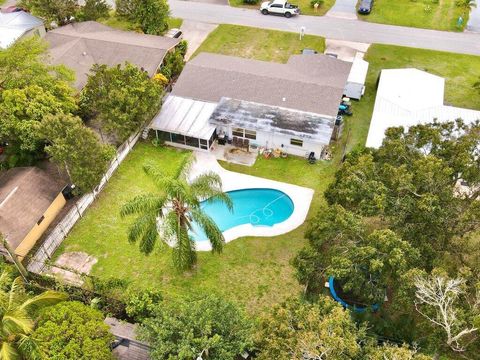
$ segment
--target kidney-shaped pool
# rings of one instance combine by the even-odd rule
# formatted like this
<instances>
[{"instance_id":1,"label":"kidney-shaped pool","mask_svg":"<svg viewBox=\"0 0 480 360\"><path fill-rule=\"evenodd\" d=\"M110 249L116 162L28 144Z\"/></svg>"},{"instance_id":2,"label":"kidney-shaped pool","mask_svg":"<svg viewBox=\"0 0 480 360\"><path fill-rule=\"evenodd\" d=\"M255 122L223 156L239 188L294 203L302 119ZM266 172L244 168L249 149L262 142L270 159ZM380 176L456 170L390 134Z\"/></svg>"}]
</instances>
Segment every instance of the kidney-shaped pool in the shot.
<instances>
[{"instance_id":1,"label":"kidney-shaped pool","mask_svg":"<svg viewBox=\"0 0 480 360\"><path fill-rule=\"evenodd\" d=\"M231 213L225 204L217 200L213 201L206 200L201 203L202 209L214 220L222 232L239 225L250 224L254 226L272 226L288 219L294 211L294 205L290 197L283 192L276 189L258 188L252 189L244 189L227 192L233 203L233 210ZM194 222L191 236L195 242L201 242L208 241L204 232Z\"/></svg>"}]
</instances>

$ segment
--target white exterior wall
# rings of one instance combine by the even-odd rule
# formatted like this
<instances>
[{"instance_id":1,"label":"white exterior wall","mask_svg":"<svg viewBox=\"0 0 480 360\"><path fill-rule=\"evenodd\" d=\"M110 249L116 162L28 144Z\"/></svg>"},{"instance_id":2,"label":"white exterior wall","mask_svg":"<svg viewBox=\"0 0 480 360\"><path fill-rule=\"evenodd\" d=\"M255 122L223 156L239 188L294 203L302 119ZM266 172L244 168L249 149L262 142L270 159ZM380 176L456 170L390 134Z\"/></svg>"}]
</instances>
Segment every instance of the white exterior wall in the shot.
<instances>
[{"instance_id":1,"label":"white exterior wall","mask_svg":"<svg viewBox=\"0 0 480 360\"><path fill-rule=\"evenodd\" d=\"M257 140L251 140L251 142L263 147L277 149L282 149L289 154L303 157L308 152L315 152L315 156L319 157L323 148L324 144L314 143L316 142L303 141L303 145L302 147L291 145L290 142L291 137L275 133L271 133L257 132ZM303 140L300 138L296 138L294 139ZM280 146L283 144L283 148Z\"/></svg>"}]
</instances>

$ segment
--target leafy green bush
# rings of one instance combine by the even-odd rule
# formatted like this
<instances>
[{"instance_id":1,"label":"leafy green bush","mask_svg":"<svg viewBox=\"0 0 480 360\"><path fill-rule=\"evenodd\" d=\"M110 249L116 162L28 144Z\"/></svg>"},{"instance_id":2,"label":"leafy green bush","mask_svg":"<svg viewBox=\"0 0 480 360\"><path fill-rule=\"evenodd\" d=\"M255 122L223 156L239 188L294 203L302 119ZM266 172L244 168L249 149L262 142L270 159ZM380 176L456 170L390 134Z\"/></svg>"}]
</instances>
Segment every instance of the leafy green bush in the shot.
<instances>
[{"instance_id":1,"label":"leafy green bush","mask_svg":"<svg viewBox=\"0 0 480 360\"><path fill-rule=\"evenodd\" d=\"M105 0L86 0L84 5L81 9L77 15L77 20L82 21L94 21L100 18L105 18L109 16L110 7Z\"/></svg>"},{"instance_id":2,"label":"leafy green bush","mask_svg":"<svg viewBox=\"0 0 480 360\"><path fill-rule=\"evenodd\" d=\"M140 330L141 337L151 345L153 349L150 354L152 360L168 359L189 360L194 359L207 349L208 353L203 353L205 359L207 355L209 360L232 360L252 347L252 339L253 325L245 313L233 304L214 295L210 295L205 297L165 302L155 308L155 317L145 319Z\"/></svg>"},{"instance_id":3,"label":"leafy green bush","mask_svg":"<svg viewBox=\"0 0 480 360\"><path fill-rule=\"evenodd\" d=\"M186 54L188 49L188 42L186 40L181 40L177 46L177 50L181 53L184 58Z\"/></svg>"},{"instance_id":4,"label":"leafy green bush","mask_svg":"<svg viewBox=\"0 0 480 360\"><path fill-rule=\"evenodd\" d=\"M34 332L33 337L50 360L85 359L108 360L113 359L110 346L114 339L113 335L109 332L109 328L103 321L103 314L99 311L85 305L79 302L64 302L48 308L41 312L38 322L38 326Z\"/></svg>"},{"instance_id":5,"label":"leafy green bush","mask_svg":"<svg viewBox=\"0 0 480 360\"><path fill-rule=\"evenodd\" d=\"M173 52L169 52L165 57L164 62L159 72L165 76L171 81L177 78L183 69L185 63L183 53L183 49L177 49Z\"/></svg>"},{"instance_id":6,"label":"leafy green bush","mask_svg":"<svg viewBox=\"0 0 480 360\"><path fill-rule=\"evenodd\" d=\"M249 5L255 5L259 3L259 0L243 0L243 3Z\"/></svg>"},{"instance_id":7,"label":"leafy green bush","mask_svg":"<svg viewBox=\"0 0 480 360\"><path fill-rule=\"evenodd\" d=\"M317 4L318 4L320 8L323 5L324 1L325 0L312 0L310 1L310 5L313 9L316 3Z\"/></svg>"},{"instance_id":8,"label":"leafy green bush","mask_svg":"<svg viewBox=\"0 0 480 360\"><path fill-rule=\"evenodd\" d=\"M153 311L159 304L163 299L160 291L155 289L149 289L138 291L140 290L131 288L127 293L126 310L127 314L131 317L136 321L140 321L144 319L153 315Z\"/></svg>"}]
</instances>

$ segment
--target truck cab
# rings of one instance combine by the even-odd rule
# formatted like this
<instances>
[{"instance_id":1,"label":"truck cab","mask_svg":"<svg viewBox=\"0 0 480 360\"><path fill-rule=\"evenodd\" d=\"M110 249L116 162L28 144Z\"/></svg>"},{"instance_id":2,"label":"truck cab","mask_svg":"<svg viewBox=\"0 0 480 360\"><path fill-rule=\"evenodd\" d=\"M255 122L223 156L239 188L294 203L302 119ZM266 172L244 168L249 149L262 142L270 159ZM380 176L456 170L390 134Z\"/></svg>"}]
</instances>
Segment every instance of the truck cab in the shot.
<instances>
[{"instance_id":1,"label":"truck cab","mask_svg":"<svg viewBox=\"0 0 480 360\"><path fill-rule=\"evenodd\" d=\"M275 14L282 15L289 18L300 13L298 6L290 4L287 0L273 0L271 1L267 1L262 3L260 9L261 13L265 15L271 14Z\"/></svg>"}]
</instances>

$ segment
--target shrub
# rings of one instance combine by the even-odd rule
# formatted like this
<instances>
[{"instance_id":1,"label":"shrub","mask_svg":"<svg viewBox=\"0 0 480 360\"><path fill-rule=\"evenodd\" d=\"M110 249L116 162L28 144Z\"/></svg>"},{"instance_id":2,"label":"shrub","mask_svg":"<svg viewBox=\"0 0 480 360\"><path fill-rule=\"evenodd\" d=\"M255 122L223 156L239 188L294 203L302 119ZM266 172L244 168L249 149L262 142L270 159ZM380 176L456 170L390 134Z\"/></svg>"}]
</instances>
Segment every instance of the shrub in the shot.
<instances>
[{"instance_id":1,"label":"shrub","mask_svg":"<svg viewBox=\"0 0 480 360\"><path fill-rule=\"evenodd\" d=\"M109 332L109 328L103 321L103 314L99 311L78 302L64 302L48 308L41 312L36 330L34 331L33 336L38 343L40 347L47 356L46 358L53 360L74 359L87 359L108 360L113 359L110 346L114 339L113 335Z\"/></svg>"},{"instance_id":2,"label":"shrub","mask_svg":"<svg viewBox=\"0 0 480 360\"><path fill-rule=\"evenodd\" d=\"M110 7L105 0L85 0L85 4L77 15L78 20L83 21L94 21L100 18L104 18L109 16Z\"/></svg>"},{"instance_id":3,"label":"shrub","mask_svg":"<svg viewBox=\"0 0 480 360\"><path fill-rule=\"evenodd\" d=\"M255 5L259 3L259 0L243 0L243 3L249 5Z\"/></svg>"},{"instance_id":4,"label":"shrub","mask_svg":"<svg viewBox=\"0 0 480 360\"><path fill-rule=\"evenodd\" d=\"M160 70L161 73L171 81L175 79L182 71L185 64L181 49L175 49L175 52L169 52L165 57L163 65Z\"/></svg>"},{"instance_id":5,"label":"shrub","mask_svg":"<svg viewBox=\"0 0 480 360\"><path fill-rule=\"evenodd\" d=\"M136 321L140 321L144 319L153 315L153 311L159 304L163 299L160 291L155 289L148 289L140 291L137 289L129 289L127 294L126 309L127 314L131 317Z\"/></svg>"},{"instance_id":6,"label":"shrub","mask_svg":"<svg viewBox=\"0 0 480 360\"><path fill-rule=\"evenodd\" d=\"M188 42L186 40L181 40L177 46L177 50L181 53L184 58L186 54L188 49Z\"/></svg>"},{"instance_id":7,"label":"shrub","mask_svg":"<svg viewBox=\"0 0 480 360\"><path fill-rule=\"evenodd\" d=\"M323 5L324 1L325 0L312 0L310 1L310 5L313 9L316 3L317 5L317 2L320 8Z\"/></svg>"}]
</instances>

